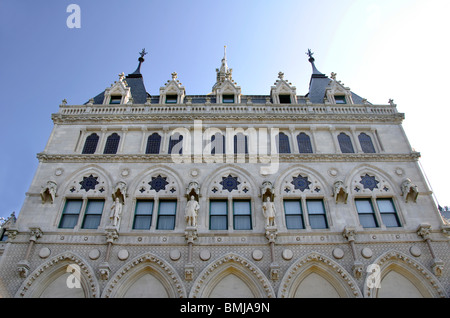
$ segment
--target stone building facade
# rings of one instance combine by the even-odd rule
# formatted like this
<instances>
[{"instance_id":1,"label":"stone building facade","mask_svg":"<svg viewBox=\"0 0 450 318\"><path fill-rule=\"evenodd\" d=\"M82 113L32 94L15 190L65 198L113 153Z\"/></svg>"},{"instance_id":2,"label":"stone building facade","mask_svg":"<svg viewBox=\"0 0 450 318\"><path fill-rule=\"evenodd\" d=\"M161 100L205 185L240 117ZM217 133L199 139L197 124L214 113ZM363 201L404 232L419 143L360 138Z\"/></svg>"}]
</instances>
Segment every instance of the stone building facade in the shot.
<instances>
[{"instance_id":1,"label":"stone building facade","mask_svg":"<svg viewBox=\"0 0 450 318\"><path fill-rule=\"evenodd\" d=\"M1 229L0 292L3 297L239 297L448 297L450 290L449 225L440 215L418 163L419 153L412 150L402 127L403 116L391 99L387 105L374 105L342 84L333 72L329 78L316 68L313 53L308 51L312 72L307 94L299 95L296 88L280 72L268 95L243 95L224 56L211 92L206 95L187 95L175 72L160 89L158 95L150 95L146 90L140 68L146 53L143 49L136 72L121 75L109 87L82 105L68 105L65 100L53 116L54 127L44 151L38 154L39 165L17 219L13 214Z\"/></svg>"}]
</instances>

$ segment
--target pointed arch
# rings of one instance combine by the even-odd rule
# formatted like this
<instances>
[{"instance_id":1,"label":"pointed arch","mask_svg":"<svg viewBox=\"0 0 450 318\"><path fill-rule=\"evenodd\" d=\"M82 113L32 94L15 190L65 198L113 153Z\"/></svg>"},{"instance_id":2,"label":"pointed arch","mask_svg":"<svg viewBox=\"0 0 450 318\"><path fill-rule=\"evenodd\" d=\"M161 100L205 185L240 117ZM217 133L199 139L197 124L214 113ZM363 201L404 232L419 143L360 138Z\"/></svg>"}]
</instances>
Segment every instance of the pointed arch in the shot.
<instances>
[{"instance_id":1,"label":"pointed arch","mask_svg":"<svg viewBox=\"0 0 450 318\"><path fill-rule=\"evenodd\" d=\"M372 191L366 189L362 186L360 182L362 177L367 174L372 177L375 176L375 180L379 182L374 190L384 194L401 195L400 191L400 187L396 187L395 183L390 174L375 166L368 164L362 164L353 168L348 174L348 178L344 183L353 194L363 194L363 192L367 192L372 193Z\"/></svg>"},{"instance_id":2,"label":"pointed arch","mask_svg":"<svg viewBox=\"0 0 450 318\"><path fill-rule=\"evenodd\" d=\"M160 175L163 177L167 177L168 184L166 193L172 185L178 192L174 192L174 194L181 193L180 191L185 187L183 180L176 170L166 165L162 164L155 164L157 165L152 165L152 167L143 171L137 174L139 177L134 179L131 183L129 187L130 193L136 195L141 194L139 191L142 185L145 185L147 191L149 188L148 182L154 177ZM159 195L163 194L163 192L158 192ZM173 195L172 193L169 194Z\"/></svg>"},{"instance_id":3,"label":"pointed arch","mask_svg":"<svg viewBox=\"0 0 450 318\"><path fill-rule=\"evenodd\" d=\"M301 294L299 289L305 281L313 275L320 279L323 283L324 291L331 290L336 297L363 297L359 289L357 283L345 269L337 263L329 258L316 252L312 252L301 258L289 267L281 281L278 293L278 298L290 298L301 295L305 297L305 293ZM313 285L314 289L321 287ZM325 297L331 295L328 292ZM315 292L312 289L311 293Z\"/></svg>"},{"instance_id":4,"label":"pointed arch","mask_svg":"<svg viewBox=\"0 0 450 318\"><path fill-rule=\"evenodd\" d=\"M398 251L390 250L379 256L373 264L378 265L380 284L380 288L370 288L371 273L368 273L364 284L364 297L372 298L381 297L420 297L419 294L423 297L442 298L446 298L447 294L445 290L433 274L420 263L408 256ZM405 290L401 287L407 285L409 288L408 294L400 294ZM393 291L390 287L395 284L395 288ZM390 294L391 291L396 294Z\"/></svg>"},{"instance_id":5,"label":"pointed arch","mask_svg":"<svg viewBox=\"0 0 450 318\"><path fill-rule=\"evenodd\" d=\"M275 295L269 280L260 269L249 260L244 257L233 253L229 253L221 257L210 264L201 272L194 283L189 296L191 298L224 297L228 297L226 288L231 288L228 292L233 293L231 284L227 284L226 280L235 284L241 287L241 291L243 290L249 293L256 298L273 298ZM222 288L221 294L216 293L218 288ZM247 293L246 297L250 296Z\"/></svg>"},{"instance_id":6,"label":"pointed arch","mask_svg":"<svg viewBox=\"0 0 450 318\"><path fill-rule=\"evenodd\" d=\"M156 255L149 253L145 253L128 262L124 265L114 274L105 287L101 298L111 298L134 297L139 294L142 297L155 297L159 296L173 298L186 298L186 292L182 280L174 268L165 260ZM149 289L148 283L150 283L154 289Z\"/></svg>"},{"instance_id":7,"label":"pointed arch","mask_svg":"<svg viewBox=\"0 0 450 318\"><path fill-rule=\"evenodd\" d=\"M72 252L64 252L48 260L33 271L22 284L14 297L21 298L33 298L44 297L61 298L65 296L70 298L75 297L96 298L100 296L100 292L99 285L94 272L90 265L80 256ZM79 279L80 285L70 286L67 282L75 267L79 270Z\"/></svg>"},{"instance_id":8,"label":"pointed arch","mask_svg":"<svg viewBox=\"0 0 450 318\"><path fill-rule=\"evenodd\" d=\"M286 194L284 184L288 181L289 184L292 180L287 179L291 176L297 176L300 174L303 176L308 177L312 183L310 189L314 194L320 194L326 197L331 195L330 188L326 186L327 182L325 178L317 171L301 164L297 164L289 167L280 173L274 183L274 187L277 191L276 195L282 197ZM318 186L320 188L320 192L314 191L314 186Z\"/></svg>"},{"instance_id":9,"label":"pointed arch","mask_svg":"<svg viewBox=\"0 0 450 318\"><path fill-rule=\"evenodd\" d=\"M107 197L107 196L111 195L113 180L111 176L106 170L99 166L94 164L90 164L79 169L70 174L66 179L66 183L63 184L61 188L64 194L74 194L73 190L69 192L73 185L79 185L79 181L83 180L83 177L88 176L92 174L94 177L98 177L97 181L99 181L98 186L102 186L107 191L102 193Z\"/></svg>"}]
</instances>

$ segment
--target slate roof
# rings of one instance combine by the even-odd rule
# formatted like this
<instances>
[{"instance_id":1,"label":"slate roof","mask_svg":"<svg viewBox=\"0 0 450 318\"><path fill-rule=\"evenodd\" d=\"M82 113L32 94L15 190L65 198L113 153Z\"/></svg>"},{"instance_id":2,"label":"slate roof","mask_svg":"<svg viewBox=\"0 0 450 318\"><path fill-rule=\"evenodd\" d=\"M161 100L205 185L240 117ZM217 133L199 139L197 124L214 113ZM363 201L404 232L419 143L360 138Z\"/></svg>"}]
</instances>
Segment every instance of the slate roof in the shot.
<instances>
[{"instance_id":1,"label":"slate roof","mask_svg":"<svg viewBox=\"0 0 450 318\"><path fill-rule=\"evenodd\" d=\"M297 96L298 104L306 104L305 98L308 96L312 104L324 104L325 93L326 89L332 81L331 79L317 69L314 63L314 57L309 59L312 65L312 73L309 85L309 92L304 96ZM145 104L149 96L152 104L159 104L159 96L151 96L146 90L140 68L143 59L141 60L137 69L132 73L128 74L125 78L126 83L131 90L131 94L133 98L133 103L138 104ZM266 104L266 99L268 96L271 103L272 99L270 95L244 95L240 97L242 103L247 103L247 98L251 98L252 104ZM216 103L216 97L213 95L187 95L190 97L193 104L200 103L206 103L206 98L209 97L212 104ZM351 91L353 102L356 104L363 104L363 98ZM94 104L103 104L104 95L104 91L94 97Z\"/></svg>"}]
</instances>

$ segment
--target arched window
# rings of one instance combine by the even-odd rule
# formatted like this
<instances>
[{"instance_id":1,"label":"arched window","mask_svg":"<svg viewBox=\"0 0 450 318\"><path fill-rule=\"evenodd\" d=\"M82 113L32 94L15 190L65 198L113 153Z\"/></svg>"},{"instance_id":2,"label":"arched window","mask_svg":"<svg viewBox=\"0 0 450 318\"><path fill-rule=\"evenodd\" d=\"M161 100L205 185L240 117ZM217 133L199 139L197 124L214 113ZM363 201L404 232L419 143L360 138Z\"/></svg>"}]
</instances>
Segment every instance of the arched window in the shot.
<instances>
[{"instance_id":1,"label":"arched window","mask_svg":"<svg viewBox=\"0 0 450 318\"><path fill-rule=\"evenodd\" d=\"M179 134L180 133L176 133L170 137L169 144L168 154L171 154L173 150L176 152L178 151L178 154L182 154L183 153L182 144L183 139L183 135Z\"/></svg>"},{"instance_id":2,"label":"arched window","mask_svg":"<svg viewBox=\"0 0 450 318\"><path fill-rule=\"evenodd\" d=\"M117 152L120 140L120 136L116 133L113 133L107 138L104 150L104 154L116 154Z\"/></svg>"},{"instance_id":3,"label":"arched window","mask_svg":"<svg viewBox=\"0 0 450 318\"><path fill-rule=\"evenodd\" d=\"M248 137L241 133L237 133L239 134L234 135L234 153L237 154L248 154Z\"/></svg>"},{"instance_id":4,"label":"arched window","mask_svg":"<svg viewBox=\"0 0 450 318\"><path fill-rule=\"evenodd\" d=\"M358 137L362 150L365 153L374 153L376 152L370 136L364 133L361 133Z\"/></svg>"},{"instance_id":5,"label":"arched window","mask_svg":"<svg viewBox=\"0 0 450 318\"><path fill-rule=\"evenodd\" d=\"M82 151L82 154L94 154L96 150L99 139L99 136L95 133L93 133L87 137Z\"/></svg>"},{"instance_id":6,"label":"arched window","mask_svg":"<svg viewBox=\"0 0 450 318\"><path fill-rule=\"evenodd\" d=\"M289 137L285 134L282 132L280 132L277 136L276 138L277 146L278 153L291 153L289 141Z\"/></svg>"},{"instance_id":7,"label":"arched window","mask_svg":"<svg viewBox=\"0 0 450 318\"><path fill-rule=\"evenodd\" d=\"M158 133L154 133L148 137L146 149L146 154L159 154L161 141L161 137Z\"/></svg>"},{"instance_id":8,"label":"arched window","mask_svg":"<svg viewBox=\"0 0 450 318\"><path fill-rule=\"evenodd\" d=\"M225 136L219 133L214 134L216 135L211 136L211 154L213 155L217 153L218 154L224 154L225 152Z\"/></svg>"},{"instance_id":9,"label":"arched window","mask_svg":"<svg viewBox=\"0 0 450 318\"><path fill-rule=\"evenodd\" d=\"M338 136L338 140L340 147L342 153L354 153L354 148L353 148L351 140L349 136L344 133L340 133Z\"/></svg>"},{"instance_id":10,"label":"arched window","mask_svg":"<svg viewBox=\"0 0 450 318\"><path fill-rule=\"evenodd\" d=\"M297 140L299 151L299 153L312 153L312 147L310 137L305 133L301 132L301 133L297 135Z\"/></svg>"}]
</instances>

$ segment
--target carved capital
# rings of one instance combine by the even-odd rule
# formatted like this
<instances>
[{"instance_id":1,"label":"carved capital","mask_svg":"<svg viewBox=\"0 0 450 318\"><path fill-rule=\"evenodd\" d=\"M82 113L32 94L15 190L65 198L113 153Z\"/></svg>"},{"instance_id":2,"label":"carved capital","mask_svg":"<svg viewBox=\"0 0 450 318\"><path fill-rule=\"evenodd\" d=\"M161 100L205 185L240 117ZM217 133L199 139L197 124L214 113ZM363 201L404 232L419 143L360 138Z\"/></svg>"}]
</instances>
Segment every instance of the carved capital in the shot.
<instances>
[{"instance_id":1,"label":"carved capital","mask_svg":"<svg viewBox=\"0 0 450 318\"><path fill-rule=\"evenodd\" d=\"M349 242L354 241L355 241L356 237L356 230L355 228L346 226L344 229L343 233L342 233L344 238L346 238Z\"/></svg>"},{"instance_id":2,"label":"carved capital","mask_svg":"<svg viewBox=\"0 0 450 318\"><path fill-rule=\"evenodd\" d=\"M355 261L352 267L353 276L358 279L362 277L363 269L363 264L361 262L357 261Z\"/></svg>"},{"instance_id":3,"label":"carved capital","mask_svg":"<svg viewBox=\"0 0 450 318\"><path fill-rule=\"evenodd\" d=\"M24 260L22 261L20 261L17 265L17 269L20 277L25 278L29 275L30 271L30 265L28 261Z\"/></svg>"},{"instance_id":4,"label":"carved capital","mask_svg":"<svg viewBox=\"0 0 450 318\"><path fill-rule=\"evenodd\" d=\"M108 280L110 275L111 270L108 262L105 262L99 265L100 278L103 280Z\"/></svg>"},{"instance_id":5,"label":"carved capital","mask_svg":"<svg viewBox=\"0 0 450 318\"><path fill-rule=\"evenodd\" d=\"M192 243L197 239L198 235L197 228L195 227L187 227L185 230L185 236L188 243Z\"/></svg>"},{"instance_id":6,"label":"carved capital","mask_svg":"<svg viewBox=\"0 0 450 318\"><path fill-rule=\"evenodd\" d=\"M267 239L268 239L270 243L275 243L277 237L278 231L276 226L267 226L266 229L265 235Z\"/></svg>"},{"instance_id":7,"label":"carved capital","mask_svg":"<svg viewBox=\"0 0 450 318\"><path fill-rule=\"evenodd\" d=\"M444 262L442 260L438 259L434 259L432 266L432 269L435 275L439 277L440 276L442 276L442 273L444 269Z\"/></svg>"},{"instance_id":8,"label":"carved capital","mask_svg":"<svg viewBox=\"0 0 450 318\"><path fill-rule=\"evenodd\" d=\"M43 233L40 228L36 227L34 228L30 228L30 236L29 240L34 242L43 235Z\"/></svg>"},{"instance_id":9,"label":"carved capital","mask_svg":"<svg viewBox=\"0 0 450 318\"><path fill-rule=\"evenodd\" d=\"M113 243L118 239L119 235L117 228L113 227L109 227L105 229L105 233L107 240L108 243Z\"/></svg>"},{"instance_id":10,"label":"carved capital","mask_svg":"<svg viewBox=\"0 0 450 318\"><path fill-rule=\"evenodd\" d=\"M425 240L426 240L430 239L431 227L431 225L429 224L420 224L417 230L417 234L423 238Z\"/></svg>"},{"instance_id":11,"label":"carved capital","mask_svg":"<svg viewBox=\"0 0 450 318\"><path fill-rule=\"evenodd\" d=\"M186 264L185 267L185 280L188 281L192 281L193 279L194 269L194 265L192 264Z\"/></svg>"}]
</instances>

